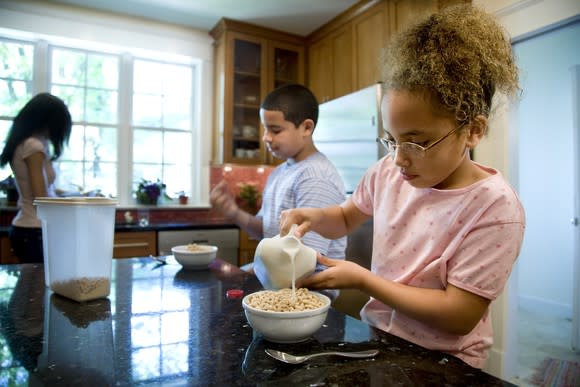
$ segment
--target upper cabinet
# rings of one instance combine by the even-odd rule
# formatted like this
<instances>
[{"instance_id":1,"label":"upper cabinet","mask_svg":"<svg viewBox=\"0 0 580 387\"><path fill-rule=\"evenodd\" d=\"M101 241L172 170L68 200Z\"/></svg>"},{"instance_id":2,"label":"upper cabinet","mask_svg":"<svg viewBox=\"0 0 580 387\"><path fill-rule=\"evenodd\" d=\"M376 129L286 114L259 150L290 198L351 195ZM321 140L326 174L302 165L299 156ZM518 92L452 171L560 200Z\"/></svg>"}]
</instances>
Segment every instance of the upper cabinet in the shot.
<instances>
[{"instance_id":1,"label":"upper cabinet","mask_svg":"<svg viewBox=\"0 0 580 387\"><path fill-rule=\"evenodd\" d=\"M262 98L276 87L289 83L305 83L305 59L303 38L223 18L210 32L215 41L215 70L214 79L215 101L213 161L217 164L226 163L251 164L276 164L277 162L267 151L262 140L264 130L260 123L259 108Z\"/></svg>"},{"instance_id":2,"label":"upper cabinet","mask_svg":"<svg viewBox=\"0 0 580 387\"><path fill-rule=\"evenodd\" d=\"M307 83L320 101L324 102L361 89L381 81L381 57L384 48L393 34L403 29L420 16L456 3L469 3L469 0L370 0L359 2L337 17L307 37L308 72Z\"/></svg>"}]
</instances>

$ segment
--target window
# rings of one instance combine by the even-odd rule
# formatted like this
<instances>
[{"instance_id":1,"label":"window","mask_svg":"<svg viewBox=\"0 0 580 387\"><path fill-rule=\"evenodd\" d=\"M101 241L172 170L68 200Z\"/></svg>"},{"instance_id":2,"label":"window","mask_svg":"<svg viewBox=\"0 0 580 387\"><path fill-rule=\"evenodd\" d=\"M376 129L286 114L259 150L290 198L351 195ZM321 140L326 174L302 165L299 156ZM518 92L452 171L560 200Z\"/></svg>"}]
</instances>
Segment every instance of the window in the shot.
<instances>
[{"instance_id":1,"label":"window","mask_svg":"<svg viewBox=\"0 0 580 387\"><path fill-rule=\"evenodd\" d=\"M57 187L65 190L96 191L111 196L117 197L117 141L119 129L118 97L119 77L119 57L84 51L55 48L51 48L51 93L63 99L69 108L74 123L69 144L57 164Z\"/></svg>"},{"instance_id":2,"label":"window","mask_svg":"<svg viewBox=\"0 0 580 387\"><path fill-rule=\"evenodd\" d=\"M164 181L169 203L177 202L178 192L192 196L192 184L199 176L199 167L192 157L195 129L194 110L194 97L197 86L194 58L184 58L171 62L159 59L162 55L153 53L150 58L142 53L134 55L122 48L106 51L80 49L78 44L67 47L60 40L58 46L45 41L14 41L0 38L0 56L3 62L0 68L0 141L5 139L14 116L35 93L47 90L63 99L71 112L73 126L69 144L55 165L57 173L57 188L72 191L92 192L118 198L121 204L134 203L134 190L141 179ZM1 171L0 180L12 173L8 167Z\"/></svg>"},{"instance_id":3,"label":"window","mask_svg":"<svg viewBox=\"0 0 580 387\"><path fill-rule=\"evenodd\" d=\"M189 192L191 186L192 98L192 66L175 65L143 60L135 60L133 68L133 112L132 116L133 138L133 174L134 190L141 178L153 181L159 178L166 184L166 193L175 195L181 192Z\"/></svg>"},{"instance_id":4,"label":"window","mask_svg":"<svg viewBox=\"0 0 580 387\"><path fill-rule=\"evenodd\" d=\"M21 108L32 96L34 57L34 44L10 40L0 40L0 140L1 150L4 146L4 141L9 130L13 118ZM12 173L9 166L6 166L0 170L0 180L2 180Z\"/></svg>"}]
</instances>

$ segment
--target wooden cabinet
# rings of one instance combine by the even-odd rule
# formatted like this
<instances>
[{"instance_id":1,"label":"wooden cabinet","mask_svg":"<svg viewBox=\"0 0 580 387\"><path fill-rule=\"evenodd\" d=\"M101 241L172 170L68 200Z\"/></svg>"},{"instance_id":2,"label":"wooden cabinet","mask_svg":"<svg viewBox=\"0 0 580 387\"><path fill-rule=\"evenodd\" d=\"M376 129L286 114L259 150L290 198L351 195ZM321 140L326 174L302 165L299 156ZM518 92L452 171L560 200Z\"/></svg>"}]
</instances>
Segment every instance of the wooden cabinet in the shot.
<instances>
[{"instance_id":1,"label":"wooden cabinet","mask_svg":"<svg viewBox=\"0 0 580 387\"><path fill-rule=\"evenodd\" d=\"M20 263L18 259L13 253L11 247L10 241L8 236L2 236L0 239L0 264Z\"/></svg>"},{"instance_id":2,"label":"wooden cabinet","mask_svg":"<svg viewBox=\"0 0 580 387\"><path fill-rule=\"evenodd\" d=\"M350 93L380 81L380 61L381 51L390 37L391 29L388 1L372 1L357 4L312 34L307 38L308 44L308 85L317 96L321 103Z\"/></svg>"},{"instance_id":3,"label":"wooden cabinet","mask_svg":"<svg viewBox=\"0 0 580 387\"><path fill-rule=\"evenodd\" d=\"M253 262L255 251L259 242L259 241L250 238L248 234L240 229L239 250L239 258L238 265L242 266L251 262Z\"/></svg>"},{"instance_id":4,"label":"wooden cabinet","mask_svg":"<svg viewBox=\"0 0 580 387\"><path fill-rule=\"evenodd\" d=\"M264 96L276 87L293 82L304 83L305 64L304 41L301 37L259 27L223 18L210 32L215 41L215 104L213 161L217 164L228 162L242 164L277 164L267 151L262 141L263 129L260 123L259 106Z\"/></svg>"},{"instance_id":5,"label":"wooden cabinet","mask_svg":"<svg viewBox=\"0 0 580 387\"><path fill-rule=\"evenodd\" d=\"M371 0L359 2L307 37L308 55L307 84L322 103L361 89L381 81L381 58L383 50L394 33L403 29L419 17L450 5L461 3L470 3L470 0Z\"/></svg>"},{"instance_id":6,"label":"wooden cabinet","mask_svg":"<svg viewBox=\"0 0 580 387\"><path fill-rule=\"evenodd\" d=\"M114 240L113 257L116 258L122 258L141 257L151 255L157 255L157 236L155 231L139 231L137 232L115 232Z\"/></svg>"}]
</instances>

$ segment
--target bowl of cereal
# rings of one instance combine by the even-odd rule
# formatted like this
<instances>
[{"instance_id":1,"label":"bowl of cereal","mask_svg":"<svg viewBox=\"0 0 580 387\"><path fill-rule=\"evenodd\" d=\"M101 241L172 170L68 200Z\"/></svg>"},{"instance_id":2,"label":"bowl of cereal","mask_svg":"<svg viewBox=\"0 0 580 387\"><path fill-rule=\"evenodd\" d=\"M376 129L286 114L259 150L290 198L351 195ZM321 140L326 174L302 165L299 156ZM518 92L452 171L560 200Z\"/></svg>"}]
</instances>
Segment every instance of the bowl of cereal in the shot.
<instances>
[{"instance_id":1,"label":"bowl of cereal","mask_svg":"<svg viewBox=\"0 0 580 387\"><path fill-rule=\"evenodd\" d=\"M182 265L184 269L207 269L209 263L215 259L218 250L217 246L196 244L189 244L187 245L181 245L173 247L171 250L177 262Z\"/></svg>"},{"instance_id":2,"label":"bowl of cereal","mask_svg":"<svg viewBox=\"0 0 580 387\"><path fill-rule=\"evenodd\" d=\"M242 303L247 320L254 330L263 335L266 340L278 343L295 343L304 341L321 328L326 319L331 302L330 298L320 293L312 292L305 288L296 289L296 293L294 299L290 288L278 290L268 290L251 293L243 298Z\"/></svg>"}]
</instances>

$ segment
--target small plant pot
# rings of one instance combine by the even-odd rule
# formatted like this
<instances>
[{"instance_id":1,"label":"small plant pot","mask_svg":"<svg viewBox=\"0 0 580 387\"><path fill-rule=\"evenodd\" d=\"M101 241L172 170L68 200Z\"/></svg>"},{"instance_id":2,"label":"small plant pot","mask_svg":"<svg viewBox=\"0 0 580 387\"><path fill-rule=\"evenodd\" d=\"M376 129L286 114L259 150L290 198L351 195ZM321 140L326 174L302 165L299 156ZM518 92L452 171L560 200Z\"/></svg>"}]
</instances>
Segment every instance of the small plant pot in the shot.
<instances>
[{"instance_id":1,"label":"small plant pot","mask_svg":"<svg viewBox=\"0 0 580 387\"><path fill-rule=\"evenodd\" d=\"M186 205L188 202L188 196L182 196L184 195L180 196L179 197L179 204L184 205Z\"/></svg>"}]
</instances>

